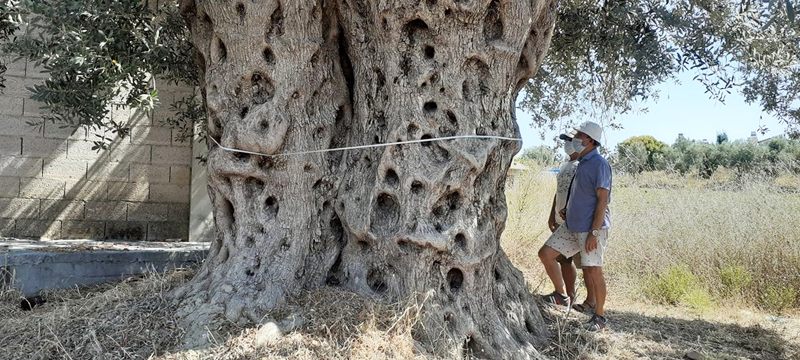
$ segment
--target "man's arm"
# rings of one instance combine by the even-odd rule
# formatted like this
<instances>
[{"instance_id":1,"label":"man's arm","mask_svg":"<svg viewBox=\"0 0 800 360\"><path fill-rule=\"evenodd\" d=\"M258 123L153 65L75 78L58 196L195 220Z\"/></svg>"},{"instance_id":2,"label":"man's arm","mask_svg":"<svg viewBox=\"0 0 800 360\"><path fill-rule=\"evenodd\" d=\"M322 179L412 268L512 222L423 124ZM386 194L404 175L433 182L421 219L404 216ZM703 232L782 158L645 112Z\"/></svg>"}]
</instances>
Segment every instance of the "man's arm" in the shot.
<instances>
[{"instance_id":1,"label":"man's arm","mask_svg":"<svg viewBox=\"0 0 800 360\"><path fill-rule=\"evenodd\" d=\"M556 196L554 194L554 196L548 220L548 226L553 233L557 227L555 215Z\"/></svg>"},{"instance_id":2,"label":"man's arm","mask_svg":"<svg viewBox=\"0 0 800 360\"><path fill-rule=\"evenodd\" d=\"M602 227L609 198L609 190L604 188L596 188L597 202L593 217L592 225L590 230L599 229ZM587 252L590 252L597 248L597 238L590 233L587 237L586 246Z\"/></svg>"}]
</instances>

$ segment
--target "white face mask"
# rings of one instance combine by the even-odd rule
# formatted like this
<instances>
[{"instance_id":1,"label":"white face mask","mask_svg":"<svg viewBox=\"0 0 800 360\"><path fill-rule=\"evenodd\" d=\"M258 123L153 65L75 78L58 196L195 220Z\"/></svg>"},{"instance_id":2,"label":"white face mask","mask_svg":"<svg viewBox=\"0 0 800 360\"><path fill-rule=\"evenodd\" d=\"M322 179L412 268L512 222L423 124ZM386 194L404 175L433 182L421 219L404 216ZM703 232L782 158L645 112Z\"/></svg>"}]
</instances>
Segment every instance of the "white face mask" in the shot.
<instances>
[{"instance_id":1,"label":"white face mask","mask_svg":"<svg viewBox=\"0 0 800 360\"><path fill-rule=\"evenodd\" d=\"M573 138L571 142L573 147L574 148L576 152L581 153L586 147L583 143L581 139L575 138Z\"/></svg>"},{"instance_id":2,"label":"white face mask","mask_svg":"<svg viewBox=\"0 0 800 360\"><path fill-rule=\"evenodd\" d=\"M564 142L563 148L566 154L569 156L576 152L573 145L571 141L568 141Z\"/></svg>"}]
</instances>

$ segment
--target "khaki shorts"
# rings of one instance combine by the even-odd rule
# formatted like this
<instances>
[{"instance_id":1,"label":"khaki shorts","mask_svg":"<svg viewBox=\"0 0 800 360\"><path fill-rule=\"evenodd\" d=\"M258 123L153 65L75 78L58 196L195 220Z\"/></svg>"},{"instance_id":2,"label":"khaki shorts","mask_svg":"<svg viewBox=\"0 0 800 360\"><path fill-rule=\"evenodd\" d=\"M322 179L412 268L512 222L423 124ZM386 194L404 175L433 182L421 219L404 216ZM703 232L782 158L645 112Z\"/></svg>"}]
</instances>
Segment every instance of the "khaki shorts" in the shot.
<instances>
[{"instance_id":1,"label":"khaki shorts","mask_svg":"<svg viewBox=\"0 0 800 360\"><path fill-rule=\"evenodd\" d=\"M584 267L603 266L604 260L604 254L607 247L608 229L601 229L599 235L597 236L598 244L597 248L591 252L587 253L585 249L585 242L589 232L571 232L564 226L559 226L547 240L545 245L557 251L566 258L570 258L577 254L580 254L580 260L575 262Z\"/></svg>"}]
</instances>

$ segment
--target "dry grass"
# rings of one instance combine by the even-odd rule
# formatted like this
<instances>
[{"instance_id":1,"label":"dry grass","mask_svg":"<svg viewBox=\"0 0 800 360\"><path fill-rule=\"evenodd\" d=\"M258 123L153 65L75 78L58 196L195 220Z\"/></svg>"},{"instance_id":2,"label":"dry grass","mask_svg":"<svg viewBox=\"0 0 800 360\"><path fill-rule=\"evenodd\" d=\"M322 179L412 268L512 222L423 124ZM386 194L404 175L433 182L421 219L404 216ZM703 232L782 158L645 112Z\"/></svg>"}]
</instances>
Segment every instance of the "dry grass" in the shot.
<instances>
[{"instance_id":1,"label":"dry grass","mask_svg":"<svg viewBox=\"0 0 800 360\"><path fill-rule=\"evenodd\" d=\"M420 357L415 350L411 332L423 303L385 304L351 293L331 288L324 288L306 294L290 302L288 306L266 315L261 325L242 327L229 323L222 323L210 331L214 340L208 348L191 350L178 350L157 359L169 360L200 359L364 359L384 358L399 359L414 359ZM261 330L275 324L287 333L270 337L260 334Z\"/></svg>"},{"instance_id":2,"label":"dry grass","mask_svg":"<svg viewBox=\"0 0 800 360\"><path fill-rule=\"evenodd\" d=\"M0 343L3 349L0 353L0 359L118 359L145 358L154 353L162 352L175 346L182 333L174 316L176 307L164 296L167 290L187 279L188 271L178 271L165 276L154 275L145 279L131 278L118 284L87 289L50 292L43 295L47 302L31 311L21 311L19 294L8 292L2 294L0 305L1 322Z\"/></svg>"},{"instance_id":3,"label":"dry grass","mask_svg":"<svg viewBox=\"0 0 800 360\"><path fill-rule=\"evenodd\" d=\"M618 179L614 195L614 222L608 266L610 297L608 307L611 330L601 334L585 333L579 324L588 319L585 315L544 309L554 339L543 352L556 359L677 359L692 351L711 359L800 359L800 318L796 300L778 316L753 308L763 307L764 295L751 291L758 287L797 284L800 264L796 234L800 201L796 193L756 184L733 191L725 179L685 179L683 185L670 177L647 174L643 177ZM18 309L19 297L12 293L0 293L0 359L283 359L404 359L421 358L424 352L412 338L417 317L424 300L390 305L339 290L323 289L295 298L288 306L266 315L261 324L243 326L222 322L207 328L213 342L205 348L190 350L180 349L181 330L174 316L176 306L165 294L190 277L191 271L179 271L168 274L128 280L114 286L47 293L45 304L27 313ZM509 216L502 247L524 274L534 292L549 292L549 287L535 253L547 237L546 220L555 185L554 177L534 170L515 179L508 192ZM642 285L677 266L685 266L714 300L709 308L699 310L685 305L667 306L656 304L644 294ZM662 180L659 186L641 185L648 175ZM265 331L275 324L284 332L280 335L266 336Z\"/></svg>"}]
</instances>

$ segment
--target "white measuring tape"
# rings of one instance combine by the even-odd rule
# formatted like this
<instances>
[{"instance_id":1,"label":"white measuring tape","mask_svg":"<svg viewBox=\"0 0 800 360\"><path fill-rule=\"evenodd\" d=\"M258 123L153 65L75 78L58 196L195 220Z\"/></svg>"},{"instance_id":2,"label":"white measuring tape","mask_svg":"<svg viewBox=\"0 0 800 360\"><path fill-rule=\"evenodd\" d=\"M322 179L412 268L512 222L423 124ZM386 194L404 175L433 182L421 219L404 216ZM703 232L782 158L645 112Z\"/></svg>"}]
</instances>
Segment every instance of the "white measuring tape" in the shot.
<instances>
[{"instance_id":1,"label":"white measuring tape","mask_svg":"<svg viewBox=\"0 0 800 360\"><path fill-rule=\"evenodd\" d=\"M290 156L330 152L351 150L383 147L408 144L423 143L438 141L442 141L464 139L492 139L508 141L522 141L522 138L517 138L488 135L461 135L457 136L453 136L403 141L387 143L364 145L325 149L303 151L274 154L268 154L233 148L223 146L218 142L212 136L208 136L213 142L223 150L231 152L235 152L253 155L270 157L285 156Z\"/></svg>"}]
</instances>

